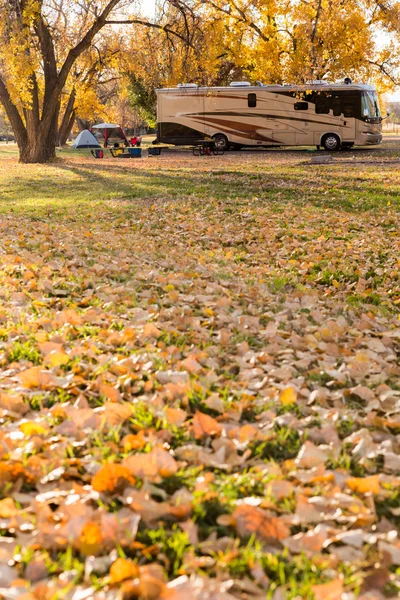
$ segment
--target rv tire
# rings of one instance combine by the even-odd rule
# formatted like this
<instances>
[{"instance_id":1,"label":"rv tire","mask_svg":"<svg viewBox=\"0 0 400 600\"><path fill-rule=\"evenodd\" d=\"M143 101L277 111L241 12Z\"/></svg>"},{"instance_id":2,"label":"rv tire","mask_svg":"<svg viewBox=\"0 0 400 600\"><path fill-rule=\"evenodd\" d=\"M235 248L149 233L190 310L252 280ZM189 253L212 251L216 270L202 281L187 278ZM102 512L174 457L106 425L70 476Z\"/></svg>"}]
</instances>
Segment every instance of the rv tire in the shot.
<instances>
[{"instance_id":1,"label":"rv tire","mask_svg":"<svg viewBox=\"0 0 400 600\"><path fill-rule=\"evenodd\" d=\"M216 146L221 150L226 151L229 149L230 145L228 139L224 134L219 133L212 136L216 143Z\"/></svg>"},{"instance_id":2,"label":"rv tire","mask_svg":"<svg viewBox=\"0 0 400 600\"><path fill-rule=\"evenodd\" d=\"M340 140L339 136L333 133L329 133L329 134L324 135L321 141L321 143L325 150L330 151L334 151L339 150L340 146Z\"/></svg>"}]
</instances>

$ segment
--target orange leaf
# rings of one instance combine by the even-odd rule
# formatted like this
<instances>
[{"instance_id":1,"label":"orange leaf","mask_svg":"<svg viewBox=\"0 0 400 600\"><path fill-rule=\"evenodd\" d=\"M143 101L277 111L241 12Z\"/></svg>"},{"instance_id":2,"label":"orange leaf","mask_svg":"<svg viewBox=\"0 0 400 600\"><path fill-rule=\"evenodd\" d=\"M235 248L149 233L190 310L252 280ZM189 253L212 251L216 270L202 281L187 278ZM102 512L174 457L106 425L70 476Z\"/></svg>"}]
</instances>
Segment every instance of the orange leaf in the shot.
<instances>
[{"instance_id":1,"label":"orange leaf","mask_svg":"<svg viewBox=\"0 0 400 600\"><path fill-rule=\"evenodd\" d=\"M336 579L328 583L317 585L312 586L312 590L314 594L315 600L341 600L343 593L343 583L341 579Z\"/></svg>"},{"instance_id":2,"label":"orange leaf","mask_svg":"<svg viewBox=\"0 0 400 600\"><path fill-rule=\"evenodd\" d=\"M110 571L110 581L112 584L119 583L127 579L136 579L139 575L139 569L135 563L131 560L122 558L118 558L111 566Z\"/></svg>"},{"instance_id":3,"label":"orange leaf","mask_svg":"<svg viewBox=\"0 0 400 600\"><path fill-rule=\"evenodd\" d=\"M281 391L280 394L279 399L281 404L285 406L290 405L295 403L297 399L297 394L296 390L292 387L288 387Z\"/></svg>"},{"instance_id":4,"label":"orange leaf","mask_svg":"<svg viewBox=\"0 0 400 600\"><path fill-rule=\"evenodd\" d=\"M3 462L0 462L0 488L9 483L16 481L20 476L25 477L25 472L23 468L20 463L7 464Z\"/></svg>"},{"instance_id":5,"label":"orange leaf","mask_svg":"<svg viewBox=\"0 0 400 600\"><path fill-rule=\"evenodd\" d=\"M98 524L92 521L88 521L83 527L77 543L80 551L84 556L95 555L99 553L99 552L103 550L103 536L100 528Z\"/></svg>"},{"instance_id":6,"label":"orange leaf","mask_svg":"<svg viewBox=\"0 0 400 600\"><path fill-rule=\"evenodd\" d=\"M126 404L121 404L114 402L109 402L104 405L105 407L104 413L105 420L107 425L112 426L116 426L120 425L130 417L132 416L133 410L132 405Z\"/></svg>"},{"instance_id":7,"label":"orange leaf","mask_svg":"<svg viewBox=\"0 0 400 600\"><path fill-rule=\"evenodd\" d=\"M121 398L121 396L119 390L113 386L112 385L103 383L104 384L100 384L99 389L100 393L104 395L106 398L112 402L119 402Z\"/></svg>"},{"instance_id":8,"label":"orange leaf","mask_svg":"<svg viewBox=\"0 0 400 600\"><path fill-rule=\"evenodd\" d=\"M193 419L193 429L194 435L196 439L200 439L204 437L213 435L220 434L222 430L222 426L212 417L206 414L197 410Z\"/></svg>"},{"instance_id":9,"label":"orange leaf","mask_svg":"<svg viewBox=\"0 0 400 600\"><path fill-rule=\"evenodd\" d=\"M38 347L41 353L45 356L49 354L54 351L62 351L62 344L60 343L46 341L41 343L40 344L39 342Z\"/></svg>"},{"instance_id":10,"label":"orange leaf","mask_svg":"<svg viewBox=\"0 0 400 600\"><path fill-rule=\"evenodd\" d=\"M379 475L373 475L373 476L362 478L350 478L346 480L346 484L351 490L362 494L369 493L375 494L379 494L380 490L380 486Z\"/></svg>"},{"instance_id":11,"label":"orange leaf","mask_svg":"<svg viewBox=\"0 0 400 600\"><path fill-rule=\"evenodd\" d=\"M187 412L181 409L177 408L165 407L165 414L168 424L178 427L182 426L187 416Z\"/></svg>"},{"instance_id":12,"label":"orange leaf","mask_svg":"<svg viewBox=\"0 0 400 600\"><path fill-rule=\"evenodd\" d=\"M142 479L146 479L157 480L161 477L165 478L173 476L178 470L178 466L175 460L168 451L158 447L149 453L133 455L124 460L123 465L127 467L133 475Z\"/></svg>"},{"instance_id":13,"label":"orange leaf","mask_svg":"<svg viewBox=\"0 0 400 600\"><path fill-rule=\"evenodd\" d=\"M34 435L43 435L48 433L48 430L38 423L34 422L25 422L20 425L20 429L24 435L29 436L27 437Z\"/></svg>"},{"instance_id":14,"label":"orange leaf","mask_svg":"<svg viewBox=\"0 0 400 600\"><path fill-rule=\"evenodd\" d=\"M234 511L232 516L235 519L237 532L240 537L248 537L255 533L257 538L261 539L265 541L272 540L282 540L290 535L290 530L280 518L273 516L258 508L250 505L242 504Z\"/></svg>"},{"instance_id":15,"label":"orange leaf","mask_svg":"<svg viewBox=\"0 0 400 600\"><path fill-rule=\"evenodd\" d=\"M50 389L55 387L55 381L53 377L49 371L43 370L40 366L36 366L25 370L18 374L22 385L27 388L30 389L37 387L43 389Z\"/></svg>"},{"instance_id":16,"label":"orange leaf","mask_svg":"<svg viewBox=\"0 0 400 600\"><path fill-rule=\"evenodd\" d=\"M136 330L131 327L127 327L122 333L122 338L124 343L135 340L137 336Z\"/></svg>"},{"instance_id":17,"label":"orange leaf","mask_svg":"<svg viewBox=\"0 0 400 600\"><path fill-rule=\"evenodd\" d=\"M54 350L47 354L44 360L45 364L52 367L57 366L65 365L69 362L70 358L64 351L60 350Z\"/></svg>"},{"instance_id":18,"label":"orange leaf","mask_svg":"<svg viewBox=\"0 0 400 600\"><path fill-rule=\"evenodd\" d=\"M4 499L0 501L0 517L3 518L9 518L16 515L18 513L18 509L16 508L14 500L11 498L4 498Z\"/></svg>"},{"instance_id":19,"label":"orange leaf","mask_svg":"<svg viewBox=\"0 0 400 600\"><path fill-rule=\"evenodd\" d=\"M188 372L192 374L197 374L202 368L200 364L193 358L192 357L188 357L182 361L181 364L184 369Z\"/></svg>"},{"instance_id":20,"label":"orange leaf","mask_svg":"<svg viewBox=\"0 0 400 600\"><path fill-rule=\"evenodd\" d=\"M143 332L144 336L149 338L153 338L157 339L161 334L161 331L152 323L146 323L144 327Z\"/></svg>"},{"instance_id":21,"label":"orange leaf","mask_svg":"<svg viewBox=\"0 0 400 600\"><path fill-rule=\"evenodd\" d=\"M13 395L3 392L0 395L0 408L17 413L23 414L29 411L29 407L20 396Z\"/></svg>"},{"instance_id":22,"label":"orange leaf","mask_svg":"<svg viewBox=\"0 0 400 600\"><path fill-rule=\"evenodd\" d=\"M134 485L135 481L129 469L119 464L106 464L96 473L92 479L92 486L95 491L106 493L121 493L124 489L130 485Z\"/></svg>"},{"instance_id":23,"label":"orange leaf","mask_svg":"<svg viewBox=\"0 0 400 600\"><path fill-rule=\"evenodd\" d=\"M125 452L128 452L132 450L140 450L144 448L147 442L142 429L136 435L132 434L128 434L122 439L121 443L123 447Z\"/></svg>"},{"instance_id":24,"label":"orange leaf","mask_svg":"<svg viewBox=\"0 0 400 600\"><path fill-rule=\"evenodd\" d=\"M82 325L83 320L81 316L73 309L65 309L59 312L56 316L55 321L58 326L62 326L66 324L69 324L77 326Z\"/></svg>"}]
</instances>

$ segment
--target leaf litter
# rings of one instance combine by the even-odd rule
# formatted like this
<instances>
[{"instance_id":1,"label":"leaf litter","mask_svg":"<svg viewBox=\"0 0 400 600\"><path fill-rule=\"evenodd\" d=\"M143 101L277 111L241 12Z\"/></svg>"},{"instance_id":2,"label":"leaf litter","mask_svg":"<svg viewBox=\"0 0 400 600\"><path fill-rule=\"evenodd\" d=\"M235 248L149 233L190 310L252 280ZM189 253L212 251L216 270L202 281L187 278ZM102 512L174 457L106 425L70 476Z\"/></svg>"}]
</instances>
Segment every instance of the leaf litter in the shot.
<instances>
[{"instance_id":1,"label":"leaf litter","mask_svg":"<svg viewBox=\"0 0 400 600\"><path fill-rule=\"evenodd\" d=\"M400 389L399 385L400 307L398 214L391 208L360 213L302 203L266 202L257 198L202 201L193 197L176 202L103 204L98 214L86 205L36 220L22 214L1 216L0 358L1 368L0 419L0 598L122 599L141 598L152 600L263 598L337 599L398 597L400 586Z\"/></svg>"}]
</instances>

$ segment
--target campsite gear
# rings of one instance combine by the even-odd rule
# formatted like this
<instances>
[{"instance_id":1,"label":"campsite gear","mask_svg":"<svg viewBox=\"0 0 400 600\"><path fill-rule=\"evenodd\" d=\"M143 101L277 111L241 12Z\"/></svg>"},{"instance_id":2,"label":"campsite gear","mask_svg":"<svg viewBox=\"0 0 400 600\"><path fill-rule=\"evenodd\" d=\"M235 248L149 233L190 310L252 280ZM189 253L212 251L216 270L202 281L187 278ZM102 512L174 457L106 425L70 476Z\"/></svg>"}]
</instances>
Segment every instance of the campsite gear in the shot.
<instances>
[{"instance_id":1,"label":"campsite gear","mask_svg":"<svg viewBox=\"0 0 400 600\"><path fill-rule=\"evenodd\" d=\"M142 140L141 136L133 136L130 140L131 147L132 146L140 147L141 145Z\"/></svg>"},{"instance_id":2,"label":"campsite gear","mask_svg":"<svg viewBox=\"0 0 400 600\"><path fill-rule=\"evenodd\" d=\"M141 157L142 153L142 152L141 148L133 148L129 147L125 149L125 151L121 148L110 148L110 152L113 157L118 158L137 158Z\"/></svg>"},{"instance_id":3,"label":"campsite gear","mask_svg":"<svg viewBox=\"0 0 400 600\"><path fill-rule=\"evenodd\" d=\"M119 148L110 148L110 152L113 157L117 157L122 155L124 153L123 149L118 147Z\"/></svg>"},{"instance_id":4,"label":"campsite gear","mask_svg":"<svg viewBox=\"0 0 400 600\"><path fill-rule=\"evenodd\" d=\"M100 132L104 139L104 147L107 148L108 146L108 141L110 137L117 137L123 140L126 146L130 145L129 144L128 140L122 127L116 124L108 123L101 123L93 126L90 130L96 130Z\"/></svg>"},{"instance_id":5,"label":"campsite gear","mask_svg":"<svg viewBox=\"0 0 400 600\"><path fill-rule=\"evenodd\" d=\"M137 158L142 156L142 149L137 147L130 147L126 149L130 156L133 157Z\"/></svg>"},{"instance_id":6,"label":"campsite gear","mask_svg":"<svg viewBox=\"0 0 400 600\"><path fill-rule=\"evenodd\" d=\"M100 149L101 148L99 143L93 134L88 130L83 130L77 137L74 142L72 146L73 149L88 148L96 148Z\"/></svg>"},{"instance_id":7,"label":"campsite gear","mask_svg":"<svg viewBox=\"0 0 400 600\"><path fill-rule=\"evenodd\" d=\"M224 155L224 150L218 146L215 140L211 139L209 140L199 140L193 143L192 151L194 156L210 156L211 154L216 155Z\"/></svg>"},{"instance_id":8,"label":"campsite gear","mask_svg":"<svg viewBox=\"0 0 400 600\"><path fill-rule=\"evenodd\" d=\"M151 156L159 156L161 153L162 148L158 147L154 147L156 148L149 148L148 151L148 155Z\"/></svg>"},{"instance_id":9,"label":"campsite gear","mask_svg":"<svg viewBox=\"0 0 400 600\"><path fill-rule=\"evenodd\" d=\"M92 150L91 153L92 154L94 158L99 159L104 157L104 153L102 149L95 149L97 150Z\"/></svg>"}]
</instances>

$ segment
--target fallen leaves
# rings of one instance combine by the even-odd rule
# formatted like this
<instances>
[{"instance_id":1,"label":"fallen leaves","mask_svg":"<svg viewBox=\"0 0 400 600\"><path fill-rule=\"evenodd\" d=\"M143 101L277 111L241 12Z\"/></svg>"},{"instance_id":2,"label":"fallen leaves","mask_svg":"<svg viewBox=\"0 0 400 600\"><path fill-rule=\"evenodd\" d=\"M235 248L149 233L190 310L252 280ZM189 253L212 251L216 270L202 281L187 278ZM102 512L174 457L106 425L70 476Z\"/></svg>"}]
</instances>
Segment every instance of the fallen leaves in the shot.
<instances>
[{"instance_id":1,"label":"fallen leaves","mask_svg":"<svg viewBox=\"0 0 400 600\"><path fill-rule=\"evenodd\" d=\"M121 583L123 581L127 579L136 579L139 574L139 568L132 560L128 560L123 558L119 558L110 566L110 582L113 584Z\"/></svg>"},{"instance_id":2,"label":"fallen leaves","mask_svg":"<svg viewBox=\"0 0 400 600\"><path fill-rule=\"evenodd\" d=\"M213 436L221 433L223 427L212 417L199 411L196 411L192 422L194 437L197 439L201 439L208 436Z\"/></svg>"},{"instance_id":3,"label":"fallen leaves","mask_svg":"<svg viewBox=\"0 0 400 600\"><path fill-rule=\"evenodd\" d=\"M360 478L351 478L346 480L346 485L352 490L358 493L363 494L368 494L366 493L375 494L379 494L380 490L380 480L379 475L375 475L370 477Z\"/></svg>"},{"instance_id":4,"label":"fallen leaves","mask_svg":"<svg viewBox=\"0 0 400 600\"><path fill-rule=\"evenodd\" d=\"M45 370L38 366L36 366L21 372L19 376L21 383L25 388L31 389L35 388L46 389L51 389L56 387L56 382L54 377L49 371Z\"/></svg>"},{"instance_id":5,"label":"fallen leaves","mask_svg":"<svg viewBox=\"0 0 400 600\"><path fill-rule=\"evenodd\" d=\"M75 545L80 552L85 556L96 555L100 554L103 549L104 540L101 528L97 522L89 521L84 524L79 536L75 541Z\"/></svg>"},{"instance_id":6,"label":"fallen leaves","mask_svg":"<svg viewBox=\"0 0 400 600\"><path fill-rule=\"evenodd\" d=\"M136 477L143 479L148 479L154 481L158 481L162 478L167 478L175 475L178 470L178 466L175 460L168 451L158 447L147 453L133 455L127 458L123 462L123 466L128 469L130 473Z\"/></svg>"},{"instance_id":7,"label":"fallen leaves","mask_svg":"<svg viewBox=\"0 0 400 600\"><path fill-rule=\"evenodd\" d=\"M336 579L328 583L316 585L312 586L312 591L316 600L341 600L344 591L342 579Z\"/></svg>"},{"instance_id":8,"label":"fallen leaves","mask_svg":"<svg viewBox=\"0 0 400 600\"><path fill-rule=\"evenodd\" d=\"M297 399L297 394L296 390L292 387L288 387L281 391L279 396L279 400L280 402L283 406L287 406L295 403Z\"/></svg>"},{"instance_id":9,"label":"fallen leaves","mask_svg":"<svg viewBox=\"0 0 400 600\"><path fill-rule=\"evenodd\" d=\"M107 599L140 597L156 600L265 598L266 592L275 600L290 598L353 599L353 591L361 586L361 595L399 594L399 449L400 405L398 356L400 348L398 257L398 221L395 209L356 210L350 200L372 181L369 170L345 186L318 172L307 178L297 156L259 153L251 157L223 156L225 173L184 156L185 176L233 193L220 199L210 187L207 201L194 195L172 201L167 197L129 200L133 181L146 168L145 191L156 173L148 162L132 170L103 163L102 186L113 198L126 184L126 199L90 205L84 200L92 187L82 163L77 170L48 166L55 179L68 178L71 191L79 179L81 201L55 209L44 201L22 213L10 212L0 218L2 266L0 272L0 521L0 581L5 588L28 596ZM184 167L166 155L167 181L180 180ZM250 172L257 184L257 197L248 196ZM374 186L383 173L373 171ZM39 179L50 186L48 172ZM81 236L90 222L90 236ZM341 188L340 202L332 199ZM287 170L287 160L297 168Z\"/></svg>"},{"instance_id":10,"label":"fallen leaves","mask_svg":"<svg viewBox=\"0 0 400 600\"><path fill-rule=\"evenodd\" d=\"M1 500L0 501L0 517L3 518L9 518L15 516L18 512L18 510L15 504L15 501L11 498L5 498Z\"/></svg>"},{"instance_id":11,"label":"fallen leaves","mask_svg":"<svg viewBox=\"0 0 400 600\"><path fill-rule=\"evenodd\" d=\"M239 536L245 538L253 535L258 539L270 542L282 540L290 535L290 530L279 517L275 517L256 507L244 504L241 504L233 513L232 518Z\"/></svg>"},{"instance_id":12,"label":"fallen leaves","mask_svg":"<svg viewBox=\"0 0 400 600\"><path fill-rule=\"evenodd\" d=\"M114 494L112 493L121 494L126 487L134 484L135 481L129 469L128 468L118 464L106 464L93 476L91 484L94 490L103 493Z\"/></svg>"}]
</instances>

